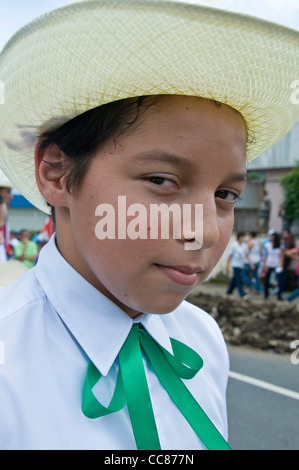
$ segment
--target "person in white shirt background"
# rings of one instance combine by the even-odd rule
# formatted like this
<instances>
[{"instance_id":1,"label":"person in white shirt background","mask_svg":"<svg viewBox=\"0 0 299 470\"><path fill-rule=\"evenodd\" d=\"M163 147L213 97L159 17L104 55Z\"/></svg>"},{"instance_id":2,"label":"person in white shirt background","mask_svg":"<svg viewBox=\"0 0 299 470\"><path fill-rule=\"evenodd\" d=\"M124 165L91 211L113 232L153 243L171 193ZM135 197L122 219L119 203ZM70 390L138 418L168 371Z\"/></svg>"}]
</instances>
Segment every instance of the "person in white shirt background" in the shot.
<instances>
[{"instance_id":1,"label":"person in white shirt background","mask_svg":"<svg viewBox=\"0 0 299 470\"><path fill-rule=\"evenodd\" d=\"M265 273L264 282L264 298L267 299L269 295L270 281L271 275L275 278L278 287L277 292L277 299L282 301L282 279L281 275L283 271L283 263L284 259L280 241L280 235L275 232L270 234L270 240L264 246L266 254L265 253L264 264Z\"/></svg>"},{"instance_id":2,"label":"person in white shirt background","mask_svg":"<svg viewBox=\"0 0 299 470\"><path fill-rule=\"evenodd\" d=\"M255 19L199 6L168 2L123 1L78 2L40 18L17 34L0 55L0 78L6 85L5 106L0 107L1 128L0 163L17 188L36 206L55 215L56 231L40 253L37 266L0 292L0 338L5 346L5 362L0 368L0 446L4 449L229 449L227 424L226 393L229 365L227 350L219 327L207 313L184 300L193 289L207 278L228 244L234 224L233 206L246 185L246 160L256 157L286 133L299 117L299 111L289 103L289 82L296 70L299 48L298 33ZM96 236L95 228L105 211L116 210L119 195L126 196L129 207L142 206L147 214L154 204L202 205L203 227L200 243L196 232L186 231L170 217L169 224L179 232L179 237L153 239L140 236L141 215L135 223L135 236ZM265 70L265 61L276 68L271 84L266 73L257 78L252 66ZM115 211L116 229L120 228L124 214ZM279 54L281 43L288 45ZM219 24L230 26L219 31ZM106 217L106 228L113 222Z\"/></svg>"},{"instance_id":3,"label":"person in white shirt background","mask_svg":"<svg viewBox=\"0 0 299 470\"><path fill-rule=\"evenodd\" d=\"M242 277L246 286L250 289L250 288L254 287L257 294L260 290L260 282L258 273L260 264L261 256L261 245L260 241L256 238L257 234L255 231L249 233L249 239L246 244L246 252L245 252L247 260L243 273Z\"/></svg>"},{"instance_id":4,"label":"person in white shirt background","mask_svg":"<svg viewBox=\"0 0 299 470\"><path fill-rule=\"evenodd\" d=\"M245 243L245 232L239 232L236 237L236 241L232 243L228 255L227 260L226 271L229 275L231 266L233 270L233 274L226 293L231 296L235 288L238 290L240 297L247 298L248 296L244 289L243 280L243 271L248 260L246 256L247 251L247 247Z\"/></svg>"}]
</instances>

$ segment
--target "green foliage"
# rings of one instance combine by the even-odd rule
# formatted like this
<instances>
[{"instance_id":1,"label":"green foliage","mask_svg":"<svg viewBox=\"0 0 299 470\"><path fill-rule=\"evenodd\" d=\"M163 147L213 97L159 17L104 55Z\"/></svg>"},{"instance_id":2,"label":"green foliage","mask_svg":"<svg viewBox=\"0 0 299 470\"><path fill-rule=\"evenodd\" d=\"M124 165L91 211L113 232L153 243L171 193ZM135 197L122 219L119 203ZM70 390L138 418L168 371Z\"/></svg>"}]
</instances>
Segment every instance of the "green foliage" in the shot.
<instances>
[{"instance_id":1,"label":"green foliage","mask_svg":"<svg viewBox=\"0 0 299 470\"><path fill-rule=\"evenodd\" d=\"M265 173L254 171L248 171L247 173L247 177L248 179L252 179L263 180L265 177Z\"/></svg>"},{"instance_id":2,"label":"green foliage","mask_svg":"<svg viewBox=\"0 0 299 470\"><path fill-rule=\"evenodd\" d=\"M284 193L284 201L282 207L285 211L284 215L284 219L291 221L296 218L299 218L299 161L297 161L296 164L292 170L280 179L280 183L283 189Z\"/></svg>"}]
</instances>

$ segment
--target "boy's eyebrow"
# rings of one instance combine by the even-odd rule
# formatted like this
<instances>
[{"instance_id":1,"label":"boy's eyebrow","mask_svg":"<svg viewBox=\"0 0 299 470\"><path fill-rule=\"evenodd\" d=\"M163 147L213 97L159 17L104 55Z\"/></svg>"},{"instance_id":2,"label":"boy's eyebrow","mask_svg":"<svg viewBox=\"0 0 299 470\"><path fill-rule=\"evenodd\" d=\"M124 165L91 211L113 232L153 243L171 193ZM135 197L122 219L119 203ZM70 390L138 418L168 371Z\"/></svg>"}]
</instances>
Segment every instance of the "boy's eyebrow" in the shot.
<instances>
[{"instance_id":1,"label":"boy's eyebrow","mask_svg":"<svg viewBox=\"0 0 299 470\"><path fill-rule=\"evenodd\" d=\"M139 154L134 155L133 160L138 162L142 162L152 160L169 163L175 165L182 167L190 168L194 165L191 161L184 157L178 155L163 151L154 149L155 150L146 151L138 153ZM247 171L239 173L234 173L229 176L229 180L232 181L243 182L247 183Z\"/></svg>"},{"instance_id":2,"label":"boy's eyebrow","mask_svg":"<svg viewBox=\"0 0 299 470\"><path fill-rule=\"evenodd\" d=\"M152 160L169 163L177 166L184 167L192 167L193 165L191 161L184 157L180 156L167 152L159 150L155 150L146 151L136 154L133 158L134 161L141 162Z\"/></svg>"},{"instance_id":3,"label":"boy's eyebrow","mask_svg":"<svg viewBox=\"0 0 299 470\"><path fill-rule=\"evenodd\" d=\"M229 176L229 180L231 181L238 182L245 182L246 184L248 177L247 179L247 174L246 172L242 173L244 172L240 173L233 173Z\"/></svg>"}]
</instances>

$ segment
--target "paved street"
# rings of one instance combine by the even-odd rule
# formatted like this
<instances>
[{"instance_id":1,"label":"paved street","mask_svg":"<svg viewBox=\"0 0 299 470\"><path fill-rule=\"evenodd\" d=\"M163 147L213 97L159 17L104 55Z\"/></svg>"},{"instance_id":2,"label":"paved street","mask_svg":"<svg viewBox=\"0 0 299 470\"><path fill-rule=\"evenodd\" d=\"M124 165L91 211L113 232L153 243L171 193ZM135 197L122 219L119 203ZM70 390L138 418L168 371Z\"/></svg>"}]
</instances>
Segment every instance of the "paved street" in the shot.
<instances>
[{"instance_id":1,"label":"paved street","mask_svg":"<svg viewBox=\"0 0 299 470\"><path fill-rule=\"evenodd\" d=\"M262 351L245 347L229 346L231 376L229 380L227 393L229 428L229 442L233 450L299 450L299 364L292 364L290 357L294 350L290 349L290 354L279 355L269 351ZM225 295L226 285L214 283L205 283L198 288L198 292L220 295ZM252 300L259 300L263 298L262 293L258 296L251 294ZM274 387L281 387L287 390L281 390ZM242 374L241 378L234 373ZM234 297L238 298L238 293L235 293ZM275 296L271 296L274 301ZM292 395L292 391L297 392Z\"/></svg>"},{"instance_id":2,"label":"paved street","mask_svg":"<svg viewBox=\"0 0 299 470\"><path fill-rule=\"evenodd\" d=\"M288 390L297 392L294 398L282 394L284 390L280 393L272 390L270 385L270 390L230 377L227 392L230 444L233 450L299 450L299 364L295 365L291 363L290 355L278 355L271 352L263 352L251 349L229 346L229 350L232 374L236 372L246 375L245 379L251 377L263 381L261 385L273 384Z\"/></svg>"}]
</instances>

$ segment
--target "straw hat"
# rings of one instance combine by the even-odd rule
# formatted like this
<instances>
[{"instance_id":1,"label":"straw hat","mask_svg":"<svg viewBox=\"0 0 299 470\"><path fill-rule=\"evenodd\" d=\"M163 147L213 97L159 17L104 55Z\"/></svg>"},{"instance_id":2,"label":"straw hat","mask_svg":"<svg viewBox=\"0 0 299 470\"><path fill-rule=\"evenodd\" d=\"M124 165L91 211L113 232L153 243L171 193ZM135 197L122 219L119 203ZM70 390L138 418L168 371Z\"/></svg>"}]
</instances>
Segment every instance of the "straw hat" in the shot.
<instances>
[{"instance_id":1,"label":"straw hat","mask_svg":"<svg viewBox=\"0 0 299 470\"><path fill-rule=\"evenodd\" d=\"M174 94L201 96L223 102L240 111L256 141L248 147L248 159L254 158L276 143L289 131L299 118L298 100L292 98L299 75L299 33L285 27L247 16L196 5L154 0L95 0L71 4L42 16L17 32L4 48L0 56L0 79L5 86L5 104L0 105L0 165L16 187L31 202L44 211L49 211L35 183L33 153L37 135L50 124L58 125L91 108L120 99L141 95Z\"/></svg>"}]
</instances>

